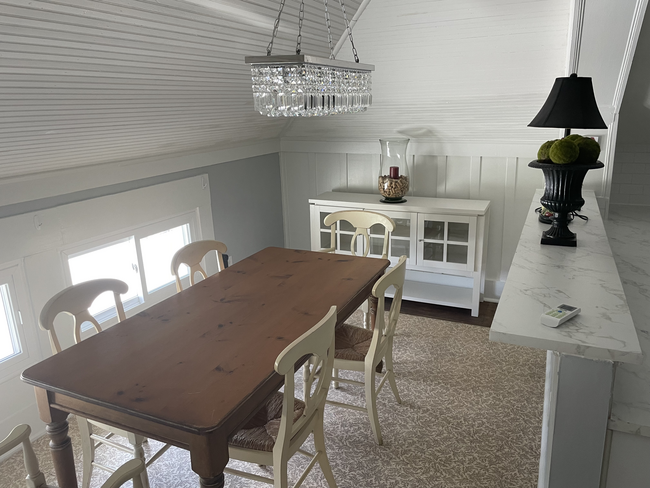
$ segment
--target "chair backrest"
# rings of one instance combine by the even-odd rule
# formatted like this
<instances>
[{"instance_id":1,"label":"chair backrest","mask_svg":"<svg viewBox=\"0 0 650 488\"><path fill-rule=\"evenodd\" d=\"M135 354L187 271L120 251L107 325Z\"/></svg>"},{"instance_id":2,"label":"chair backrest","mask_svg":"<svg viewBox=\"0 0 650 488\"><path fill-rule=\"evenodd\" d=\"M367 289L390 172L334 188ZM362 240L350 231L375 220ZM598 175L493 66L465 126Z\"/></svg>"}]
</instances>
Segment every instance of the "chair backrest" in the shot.
<instances>
[{"instance_id":1,"label":"chair backrest","mask_svg":"<svg viewBox=\"0 0 650 488\"><path fill-rule=\"evenodd\" d=\"M290 440L295 436L300 435L302 428L310 423L314 418L324 407L331 380L335 349L334 332L337 319L337 306L332 306L324 317L313 327L285 348L278 356L275 363L275 371L285 377L282 415L276 445L280 449L287 448ZM295 387L294 376L297 363L306 356L311 356L313 361L310 377L305 379L311 385L317 372L319 377L315 387L304 394L305 409L301 417L294 422L294 403Z\"/></svg>"},{"instance_id":2,"label":"chair backrest","mask_svg":"<svg viewBox=\"0 0 650 488\"><path fill-rule=\"evenodd\" d=\"M406 256L401 256L397 265L392 268L377 281L373 287L372 294L378 299L374 333L370 348L367 357L372 359L375 351L381 349L386 340L392 338L397 324L401 307L405 277L406 265ZM385 292L392 285L395 290L390 309L387 323L385 316Z\"/></svg>"},{"instance_id":3,"label":"chair backrest","mask_svg":"<svg viewBox=\"0 0 650 488\"><path fill-rule=\"evenodd\" d=\"M88 310L96 298L103 293L109 291L113 293L118 318L118 322L126 319L120 295L128 292L128 285L122 281L115 279L98 279L84 282L74 285L63 290L51 298L42 309L39 319L39 326L48 332L53 353L61 352L61 346L54 328L54 320L61 313L66 313L72 316L74 320L74 341L78 344L81 340L81 324L87 321L91 323L97 332L103 331L96 319L92 316Z\"/></svg>"},{"instance_id":4,"label":"chair backrest","mask_svg":"<svg viewBox=\"0 0 650 488\"><path fill-rule=\"evenodd\" d=\"M191 286L195 284L195 273L200 273L204 279L207 278L207 274L200 264L207 253L213 250L216 251L217 257L218 271L224 270L223 254L227 252L227 248L224 243L214 240L202 240L188 244L176 252L172 258L171 265L171 271L175 278L178 292L182 291L181 279L178 270L181 264L189 265L190 271L189 277Z\"/></svg>"},{"instance_id":5,"label":"chair backrest","mask_svg":"<svg viewBox=\"0 0 650 488\"><path fill-rule=\"evenodd\" d=\"M47 488L46 481L44 475L40 470L38 461L29 438L31 431L30 425L22 424L14 428L11 432L4 440L0 441L0 456L4 455L18 445L22 444L25 467L28 475L26 479L26 486L29 488ZM116 470L102 486L102 488L116 488L122 485L129 480L133 479L133 484L134 488L142 488L142 484L140 475L146 467L142 459L132 459Z\"/></svg>"},{"instance_id":6,"label":"chair backrest","mask_svg":"<svg viewBox=\"0 0 650 488\"><path fill-rule=\"evenodd\" d=\"M382 258L386 259L388 255L388 247L390 239L390 233L394 231L395 227L394 221L390 218L380 213L370 211L358 210L348 210L331 213L324 218L324 224L331 227L331 235L332 251L335 247L336 237L336 223L342 220L348 221L355 228L355 232L352 238L350 252L355 256L355 244L359 234L365 237L365 245L363 255L365 257L369 254L370 246L370 239L368 231L372 226L378 224L384 226L384 237L382 254Z\"/></svg>"}]
</instances>

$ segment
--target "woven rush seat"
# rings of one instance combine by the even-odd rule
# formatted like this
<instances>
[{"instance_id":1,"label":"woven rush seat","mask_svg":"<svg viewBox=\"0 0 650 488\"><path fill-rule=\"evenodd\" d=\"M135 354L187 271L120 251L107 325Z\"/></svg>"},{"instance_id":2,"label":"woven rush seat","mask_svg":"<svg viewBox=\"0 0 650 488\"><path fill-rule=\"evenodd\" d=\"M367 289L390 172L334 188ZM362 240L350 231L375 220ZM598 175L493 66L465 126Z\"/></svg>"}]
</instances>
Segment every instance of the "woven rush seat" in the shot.
<instances>
[{"instance_id":1,"label":"woven rush seat","mask_svg":"<svg viewBox=\"0 0 650 488\"><path fill-rule=\"evenodd\" d=\"M373 331L344 323L344 324L335 330L335 358L363 362L370 348L373 335ZM383 361L376 366L376 371L381 372L383 367Z\"/></svg>"},{"instance_id":2,"label":"woven rush seat","mask_svg":"<svg viewBox=\"0 0 650 488\"><path fill-rule=\"evenodd\" d=\"M276 392L268 398L264 405L246 425L233 436L229 442L229 445L250 449L272 452L276 441L281 420L283 400L283 394L280 392ZM294 399L294 411L293 422L295 423L303 414L305 407L304 402L298 399Z\"/></svg>"},{"instance_id":3,"label":"woven rush seat","mask_svg":"<svg viewBox=\"0 0 650 488\"><path fill-rule=\"evenodd\" d=\"M356 361L364 361L370 347L373 335L371 330L365 329L345 323L335 330L335 358Z\"/></svg>"}]
</instances>

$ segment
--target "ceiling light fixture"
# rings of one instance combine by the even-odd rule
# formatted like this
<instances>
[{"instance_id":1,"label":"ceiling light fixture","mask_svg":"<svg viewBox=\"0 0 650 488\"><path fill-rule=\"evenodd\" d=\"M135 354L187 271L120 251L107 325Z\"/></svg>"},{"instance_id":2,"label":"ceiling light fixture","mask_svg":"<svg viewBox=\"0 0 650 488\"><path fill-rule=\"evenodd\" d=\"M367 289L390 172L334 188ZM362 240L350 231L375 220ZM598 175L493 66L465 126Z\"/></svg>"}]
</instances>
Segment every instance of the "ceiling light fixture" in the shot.
<instances>
[{"instance_id":1,"label":"ceiling light fixture","mask_svg":"<svg viewBox=\"0 0 650 488\"><path fill-rule=\"evenodd\" d=\"M247 56L244 61L251 66L254 107L260 114L272 117L289 116L319 116L366 111L372 103L371 86L371 72L375 70L373 65L360 63L353 40L351 27L347 17L343 0L338 0L342 10L355 61L339 61L335 59L332 41L330 18L328 8L328 0L324 0L326 22L330 52L329 58L324 58L301 54L301 35L304 16L304 0L300 4L296 55L272 55L272 50L284 5L286 0L280 0L280 7L273 29L272 37L267 47L267 56Z\"/></svg>"}]
</instances>

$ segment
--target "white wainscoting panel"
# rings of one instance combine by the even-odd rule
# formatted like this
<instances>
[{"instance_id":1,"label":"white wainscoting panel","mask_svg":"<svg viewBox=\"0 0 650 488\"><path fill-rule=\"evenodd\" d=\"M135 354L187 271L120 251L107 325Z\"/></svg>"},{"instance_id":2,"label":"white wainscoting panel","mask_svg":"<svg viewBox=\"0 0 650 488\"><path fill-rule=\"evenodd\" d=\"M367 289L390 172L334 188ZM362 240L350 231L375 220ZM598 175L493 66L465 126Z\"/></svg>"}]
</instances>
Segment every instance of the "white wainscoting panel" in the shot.
<instances>
[{"instance_id":1,"label":"white wainscoting panel","mask_svg":"<svg viewBox=\"0 0 650 488\"><path fill-rule=\"evenodd\" d=\"M491 201L486 279L486 298L497 299L505 281L534 191L544 186L543 172L528 167L528 162L535 158L534 150L529 153L508 157L490 155L484 156L458 156L435 154L423 154L409 155L413 195L446 198L483 199ZM290 248L310 249L309 214L308 199L328 191L375 193L380 199L376 186L379 169L379 154L338 153L340 146L331 144L331 153L282 151L281 158L285 237L285 245Z\"/></svg>"}]
</instances>

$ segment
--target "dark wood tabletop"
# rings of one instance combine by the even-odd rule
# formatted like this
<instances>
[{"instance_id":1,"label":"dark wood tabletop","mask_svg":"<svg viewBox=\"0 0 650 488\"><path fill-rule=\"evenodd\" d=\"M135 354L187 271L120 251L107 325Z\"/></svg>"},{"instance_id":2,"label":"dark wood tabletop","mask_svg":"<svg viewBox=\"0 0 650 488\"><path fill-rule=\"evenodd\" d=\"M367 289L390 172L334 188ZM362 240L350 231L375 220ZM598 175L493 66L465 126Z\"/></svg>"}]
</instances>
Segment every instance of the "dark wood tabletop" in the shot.
<instances>
[{"instance_id":1,"label":"dark wood tabletop","mask_svg":"<svg viewBox=\"0 0 650 488\"><path fill-rule=\"evenodd\" d=\"M338 323L342 322L368 298L373 285L389 265L387 260L275 248L267 248L122 322L25 370L21 378L35 387L41 418L50 424L47 431L60 430L65 419L59 412L72 412L191 450L193 470L199 474L202 486L222 486L222 470L227 462L227 438L253 415L268 395L281 387L283 378L274 372L274 361L282 350L321 319L332 304L338 307ZM58 473L70 469L67 461L56 469L60 487L71 483L70 473ZM67 436L67 423L65 437L59 433L56 442L63 442Z\"/></svg>"}]
</instances>

